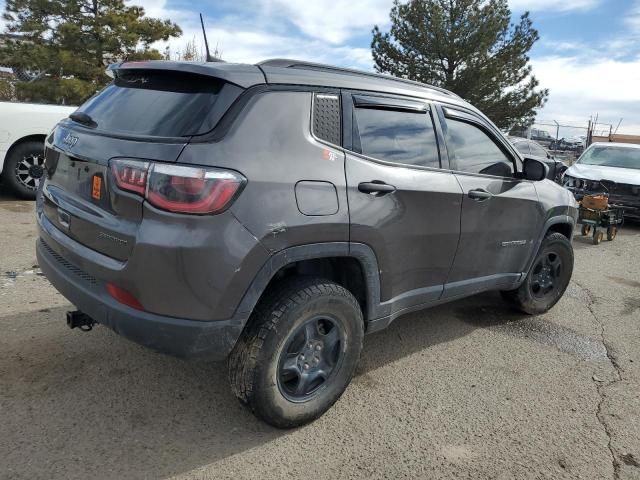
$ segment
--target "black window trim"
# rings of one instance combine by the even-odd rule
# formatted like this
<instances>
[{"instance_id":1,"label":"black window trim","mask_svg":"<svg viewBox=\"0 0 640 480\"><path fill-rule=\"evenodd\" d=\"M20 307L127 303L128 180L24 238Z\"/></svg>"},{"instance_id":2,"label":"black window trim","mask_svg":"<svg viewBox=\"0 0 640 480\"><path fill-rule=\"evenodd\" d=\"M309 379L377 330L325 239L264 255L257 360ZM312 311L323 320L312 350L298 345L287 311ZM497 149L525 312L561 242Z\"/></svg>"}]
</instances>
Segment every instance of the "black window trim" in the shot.
<instances>
[{"instance_id":1,"label":"black window trim","mask_svg":"<svg viewBox=\"0 0 640 480\"><path fill-rule=\"evenodd\" d=\"M443 139L439 130L440 122L434 115L435 109L433 108L434 102L426 99L400 98L390 95L382 95L375 93L363 92L343 91L342 96L343 120L343 148L347 153L371 162L393 167L442 172L448 170L442 166L446 160ZM365 108L383 110L390 110L416 114L428 114L433 126L438 154L439 163L438 167L392 162L369 156L361 152L359 133L355 116L355 108ZM356 107L356 96L360 99L366 98L372 100L365 106ZM421 108L416 111L416 107Z\"/></svg>"},{"instance_id":2,"label":"black window trim","mask_svg":"<svg viewBox=\"0 0 640 480\"><path fill-rule=\"evenodd\" d=\"M384 97L368 95L353 95L353 104L355 108L368 109L387 110L411 113L425 114L430 111L429 105L427 103L389 97Z\"/></svg>"},{"instance_id":3,"label":"black window trim","mask_svg":"<svg viewBox=\"0 0 640 480\"><path fill-rule=\"evenodd\" d=\"M455 158L449 155L449 163L452 173L495 178L501 178L518 179L518 163L515 159L520 157L515 151L515 147L502 139L489 124L473 113L442 105L444 119L442 127L444 131L445 143L448 143L447 138L448 135L446 119L458 120L475 126L482 130L511 161L514 169L514 176L508 177L458 170Z\"/></svg>"}]
</instances>

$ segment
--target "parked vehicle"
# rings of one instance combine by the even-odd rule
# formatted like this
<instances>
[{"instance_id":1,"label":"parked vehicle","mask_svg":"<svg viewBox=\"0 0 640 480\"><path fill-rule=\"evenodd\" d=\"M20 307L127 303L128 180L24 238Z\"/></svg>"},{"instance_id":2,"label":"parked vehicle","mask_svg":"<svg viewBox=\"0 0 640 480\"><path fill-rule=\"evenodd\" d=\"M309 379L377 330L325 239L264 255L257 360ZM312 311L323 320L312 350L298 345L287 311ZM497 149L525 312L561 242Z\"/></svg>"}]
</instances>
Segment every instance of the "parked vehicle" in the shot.
<instances>
[{"instance_id":1,"label":"parked vehicle","mask_svg":"<svg viewBox=\"0 0 640 480\"><path fill-rule=\"evenodd\" d=\"M0 172L3 183L9 187L15 194L23 198L34 199L39 182L43 174L44 152L44 141L46 136L59 121L74 111L77 107L71 107L24 103L0 102Z\"/></svg>"},{"instance_id":2,"label":"parked vehicle","mask_svg":"<svg viewBox=\"0 0 640 480\"><path fill-rule=\"evenodd\" d=\"M564 137L558 140L553 140L548 147L552 150L563 151L577 151L584 148L584 141L580 139L576 138L572 139L566 139Z\"/></svg>"},{"instance_id":3,"label":"parked vehicle","mask_svg":"<svg viewBox=\"0 0 640 480\"><path fill-rule=\"evenodd\" d=\"M543 147L534 141L519 137L508 137L509 141L513 144L517 151L526 157L534 158L546 164L548 168L548 174L547 178L551 179L557 183L561 183L562 176L568 167L564 162L556 159Z\"/></svg>"},{"instance_id":4,"label":"parked vehicle","mask_svg":"<svg viewBox=\"0 0 640 480\"><path fill-rule=\"evenodd\" d=\"M609 198L609 203L624 207L624 217L640 219L640 145L617 143L593 143L565 173L562 182L575 196L579 201L586 194L592 195L606 192Z\"/></svg>"},{"instance_id":5,"label":"parked vehicle","mask_svg":"<svg viewBox=\"0 0 640 480\"><path fill-rule=\"evenodd\" d=\"M530 128L518 126L513 128L509 131L509 135L513 137L519 137L524 138L535 141L541 144L545 145L549 145L554 139L547 131L539 129L534 128Z\"/></svg>"},{"instance_id":6,"label":"parked vehicle","mask_svg":"<svg viewBox=\"0 0 640 480\"><path fill-rule=\"evenodd\" d=\"M46 175L37 204L39 266L53 285L79 309L68 314L68 326L89 329L97 322L149 348L188 357L228 358L230 382L237 397L264 421L279 427L293 427L317 418L338 399L353 377L365 334L383 329L402 314L488 290L500 290L515 307L532 315L545 312L561 299L573 269L572 236L577 214L575 199L562 187L546 180L547 166L533 158L522 159L496 127L474 107L446 90L385 76L288 60L273 60L254 65L135 62L111 66L114 82L59 124L46 144Z\"/></svg>"},{"instance_id":7,"label":"parked vehicle","mask_svg":"<svg viewBox=\"0 0 640 480\"><path fill-rule=\"evenodd\" d=\"M538 142L545 145L549 145L554 139L547 131L538 129L531 129L531 134L530 139Z\"/></svg>"}]
</instances>

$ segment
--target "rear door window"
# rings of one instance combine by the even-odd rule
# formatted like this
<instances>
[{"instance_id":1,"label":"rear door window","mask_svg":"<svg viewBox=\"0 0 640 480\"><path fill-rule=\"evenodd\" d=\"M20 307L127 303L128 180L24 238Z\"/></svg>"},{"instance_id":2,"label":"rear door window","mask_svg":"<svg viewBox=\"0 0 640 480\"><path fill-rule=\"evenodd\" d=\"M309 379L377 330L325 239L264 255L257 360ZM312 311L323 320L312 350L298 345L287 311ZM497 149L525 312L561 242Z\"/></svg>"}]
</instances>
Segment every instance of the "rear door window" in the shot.
<instances>
[{"instance_id":1,"label":"rear door window","mask_svg":"<svg viewBox=\"0 0 640 480\"><path fill-rule=\"evenodd\" d=\"M120 71L118 77L109 85L79 108L79 111L88 114L97 125L96 130L119 134L167 137L181 137L206 133L213 128L215 119L211 113L218 99L223 83L211 77L179 72L152 71L136 70L128 72Z\"/></svg>"},{"instance_id":2,"label":"rear door window","mask_svg":"<svg viewBox=\"0 0 640 480\"><path fill-rule=\"evenodd\" d=\"M355 108L355 115L354 150L370 157L388 162L413 166L440 167L438 147L433 123L430 112L426 110L421 112L396 110L382 107Z\"/></svg>"}]
</instances>

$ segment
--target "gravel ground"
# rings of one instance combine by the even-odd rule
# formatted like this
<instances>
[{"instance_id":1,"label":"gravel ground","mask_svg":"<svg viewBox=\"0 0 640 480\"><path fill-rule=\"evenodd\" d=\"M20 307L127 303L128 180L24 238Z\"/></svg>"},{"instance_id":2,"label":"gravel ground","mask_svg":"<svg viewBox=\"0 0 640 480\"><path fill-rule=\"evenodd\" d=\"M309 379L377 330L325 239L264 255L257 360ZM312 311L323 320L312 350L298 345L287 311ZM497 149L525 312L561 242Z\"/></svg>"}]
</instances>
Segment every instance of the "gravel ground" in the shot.
<instances>
[{"instance_id":1,"label":"gravel ground","mask_svg":"<svg viewBox=\"0 0 640 480\"><path fill-rule=\"evenodd\" d=\"M183 361L145 350L100 327L87 334L66 328L63 315L70 307L39 272L35 258L34 204L0 196L0 479L172 478L187 479L310 477L319 478L581 478L585 479L640 478L640 264L639 257L640 227L627 226L614 241L595 246L579 236L575 239L576 265L572 283L563 300L548 314L529 317L509 311L495 294L483 295L400 318L387 330L367 337L359 371L344 396L326 415L311 425L291 431L278 431L258 421L237 402L228 389L225 365Z\"/></svg>"}]
</instances>

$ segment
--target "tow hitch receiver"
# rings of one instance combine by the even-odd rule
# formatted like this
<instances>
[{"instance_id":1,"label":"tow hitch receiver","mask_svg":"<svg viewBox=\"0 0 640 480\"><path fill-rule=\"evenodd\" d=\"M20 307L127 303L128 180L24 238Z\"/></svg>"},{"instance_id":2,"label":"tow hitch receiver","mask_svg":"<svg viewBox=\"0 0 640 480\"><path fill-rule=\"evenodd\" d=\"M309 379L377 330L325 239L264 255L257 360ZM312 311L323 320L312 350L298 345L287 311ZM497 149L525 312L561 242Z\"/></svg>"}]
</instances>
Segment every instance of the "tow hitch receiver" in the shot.
<instances>
[{"instance_id":1,"label":"tow hitch receiver","mask_svg":"<svg viewBox=\"0 0 640 480\"><path fill-rule=\"evenodd\" d=\"M89 316L83 312L79 311L70 311L66 313L66 318L67 326L71 329L78 328L81 330L86 332L92 330L93 326L96 322Z\"/></svg>"}]
</instances>

